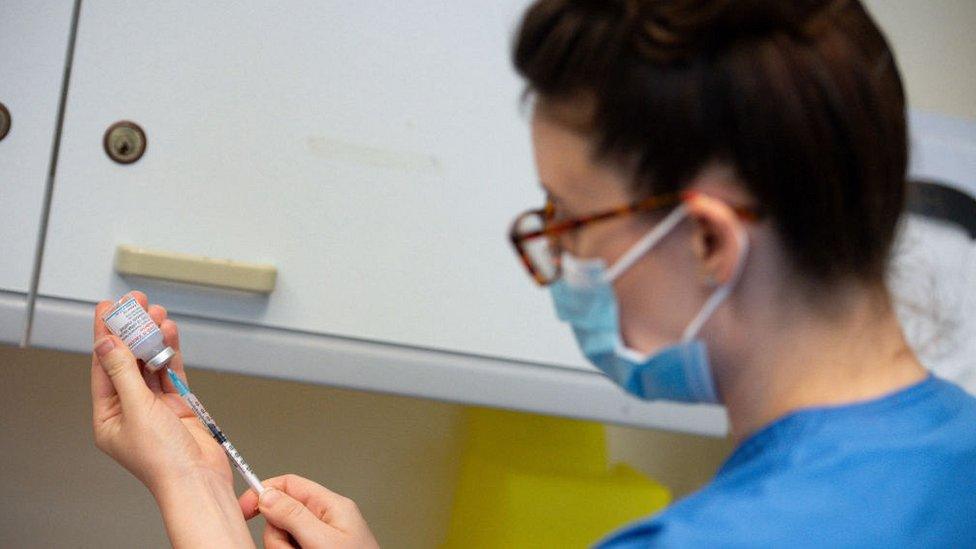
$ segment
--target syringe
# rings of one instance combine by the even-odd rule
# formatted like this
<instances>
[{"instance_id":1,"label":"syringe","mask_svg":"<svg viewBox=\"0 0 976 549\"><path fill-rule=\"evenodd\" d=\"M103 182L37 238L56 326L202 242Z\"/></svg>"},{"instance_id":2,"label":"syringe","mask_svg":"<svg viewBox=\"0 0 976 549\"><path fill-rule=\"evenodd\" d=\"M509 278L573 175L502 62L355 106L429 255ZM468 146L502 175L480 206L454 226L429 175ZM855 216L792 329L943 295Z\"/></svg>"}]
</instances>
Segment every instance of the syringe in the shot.
<instances>
[{"instance_id":1,"label":"syringe","mask_svg":"<svg viewBox=\"0 0 976 549\"><path fill-rule=\"evenodd\" d=\"M233 445L222 432L198 399L190 390L183 380L167 367L167 374L180 395L188 404L200 420L208 429L214 438L222 447L230 460L247 483L260 495L265 489L250 467Z\"/></svg>"},{"instance_id":2,"label":"syringe","mask_svg":"<svg viewBox=\"0 0 976 549\"><path fill-rule=\"evenodd\" d=\"M159 328L142 305L130 294L125 295L116 304L103 314L102 319L110 332L119 337L135 356L144 362L147 370L154 373L166 365L176 355L176 351L167 345ZM179 393L221 446L243 478L260 495L265 489L237 450L229 441L197 398L179 376L166 366L167 374Z\"/></svg>"}]
</instances>

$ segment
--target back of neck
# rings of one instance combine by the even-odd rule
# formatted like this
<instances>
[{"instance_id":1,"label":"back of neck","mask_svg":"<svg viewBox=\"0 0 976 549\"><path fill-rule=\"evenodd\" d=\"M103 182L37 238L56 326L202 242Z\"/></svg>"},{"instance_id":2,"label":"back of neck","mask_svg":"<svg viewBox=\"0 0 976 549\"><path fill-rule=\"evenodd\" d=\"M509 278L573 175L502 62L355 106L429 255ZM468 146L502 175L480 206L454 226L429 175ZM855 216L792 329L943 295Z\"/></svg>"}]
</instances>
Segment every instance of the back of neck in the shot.
<instances>
[{"instance_id":1,"label":"back of neck","mask_svg":"<svg viewBox=\"0 0 976 549\"><path fill-rule=\"evenodd\" d=\"M739 442L760 428L792 412L809 407L842 405L879 397L917 383L926 378L927 372L909 347L885 289L866 291L850 291L829 311L786 305L780 306L778 312L757 320L745 329L749 331L748 343L725 360L728 366L718 380L731 422L733 439Z\"/></svg>"}]
</instances>

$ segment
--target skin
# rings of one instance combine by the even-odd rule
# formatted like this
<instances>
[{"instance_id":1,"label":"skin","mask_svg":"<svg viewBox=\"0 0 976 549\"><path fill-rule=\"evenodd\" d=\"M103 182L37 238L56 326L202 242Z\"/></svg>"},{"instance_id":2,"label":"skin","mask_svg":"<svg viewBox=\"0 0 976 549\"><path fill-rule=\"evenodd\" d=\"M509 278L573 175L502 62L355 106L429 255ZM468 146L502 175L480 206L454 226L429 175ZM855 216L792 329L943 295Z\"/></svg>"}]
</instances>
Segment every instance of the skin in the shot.
<instances>
[{"instance_id":1,"label":"skin","mask_svg":"<svg viewBox=\"0 0 976 549\"><path fill-rule=\"evenodd\" d=\"M245 520L261 514L265 516L264 546L270 548L296 547L377 547L376 543L356 505L351 501L311 481L292 475L264 480L263 484L269 488L259 499L250 489L239 498L235 495L230 464L223 451L181 398L163 370L149 374L117 337L110 334L100 317L114 305L109 300L96 305L94 320L94 349L92 357L91 386L93 409L93 427L96 445L145 484L157 501L173 547L254 547ZM178 329L163 307L149 304L146 294L137 291L131 293L160 327L167 345L178 351L168 366L186 382Z\"/></svg>"},{"instance_id":2,"label":"skin","mask_svg":"<svg viewBox=\"0 0 976 549\"><path fill-rule=\"evenodd\" d=\"M751 205L752 199L728 167L713 163L702 170L688 187L699 192L685 203L690 215L640 260L613 282L619 303L622 338L628 347L645 354L680 340L683 330L718 286L730 280L742 251L740 235L748 236L749 249L743 270L729 297L705 324L698 336L707 343L717 388L729 413L732 436L738 443L762 427L791 412L807 407L840 405L881 396L921 381L928 375L908 346L883 283L844 282L826 291L815 287L791 267L770 220L751 224L738 217L729 205ZM539 98L532 111L532 137L539 178L556 206L556 217L577 217L613 208L639 199L631 191L632 174L619 163L595 161L592 140L581 129L580 118L591 112L584 97L556 103ZM664 216L660 213L612 219L585 227L561 242L568 251L581 258L601 258L610 266Z\"/></svg>"},{"instance_id":3,"label":"skin","mask_svg":"<svg viewBox=\"0 0 976 549\"><path fill-rule=\"evenodd\" d=\"M730 280L742 254L743 236L750 242L742 273L731 294L698 334L707 342L715 381L730 418L732 436L739 441L778 418L805 407L839 405L877 397L922 381L927 374L907 345L884 285L851 281L826 290L817 288L792 269L770 222L746 223L728 205L750 205L751 198L729 168L715 163L704 168L688 187L700 192L685 202L689 216L613 283L619 300L622 337L628 346L645 354L679 340L685 327L717 287ZM244 521L262 513L268 521L263 540L266 547L376 547L376 542L354 502L309 480L291 474L263 481L270 489L259 499L251 490L235 498L230 467L222 451L181 400L164 374L142 374L139 363L99 319L113 303L105 301L96 306L92 368L93 420L96 444L148 486L157 501L174 547L253 546ZM592 143L578 122L590 112L584 99L556 103L537 100L530 125L539 178L556 206L556 217L577 217L613 208L634 201L629 182L633 179L626 166L594 160ZM577 257L602 259L610 266L661 219L661 213L622 217L591 225L564 237L563 246ZM179 351L179 332L162 307L150 305L144 293L132 293L160 326L167 344ZM182 357L179 352L170 365L185 380ZM104 355L96 351L106 339L116 347Z\"/></svg>"}]
</instances>

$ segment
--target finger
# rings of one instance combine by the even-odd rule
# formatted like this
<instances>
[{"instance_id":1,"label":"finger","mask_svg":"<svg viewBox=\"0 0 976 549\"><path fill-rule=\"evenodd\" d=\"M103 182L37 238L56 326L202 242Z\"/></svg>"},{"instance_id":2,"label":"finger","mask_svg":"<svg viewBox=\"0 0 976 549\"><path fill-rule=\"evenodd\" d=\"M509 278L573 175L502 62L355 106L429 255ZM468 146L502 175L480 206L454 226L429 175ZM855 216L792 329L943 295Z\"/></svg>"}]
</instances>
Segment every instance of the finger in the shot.
<instances>
[{"instance_id":1,"label":"finger","mask_svg":"<svg viewBox=\"0 0 976 549\"><path fill-rule=\"evenodd\" d=\"M100 301L95 308L93 332L95 341L112 334L102 318L112 309L131 295L139 304L145 308L148 302L148 297L141 291L132 291L122 296L119 300L114 302L107 300ZM97 356L93 352L92 359L92 388L93 406L107 398L116 395L115 388L105 371L100 365ZM147 376L143 377L150 390L157 393L161 392L161 384L157 381L153 381ZM98 413L97 406L93 411Z\"/></svg>"},{"instance_id":2,"label":"finger","mask_svg":"<svg viewBox=\"0 0 976 549\"><path fill-rule=\"evenodd\" d=\"M93 351L92 357L93 357L91 369L92 416L96 426L106 417L110 415L110 411L115 401L116 392L108 376L99 364Z\"/></svg>"},{"instance_id":3,"label":"finger","mask_svg":"<svg viewBox=\"0 0 976 549\"><path fill-rule=\"evenodd\" d=\"M103 300L96 305L94 314L93 331L93 342L111 333L101 318L116 304L111 301Z\"/></svg>"},{"instance_id":4,"label":"finger","mask_svg":"<svg viewBox=\"0 0 976 549\"><path fill-rule=\"evenodd\" d=\"M137 290L134 290L125 295L132 295L141 306L148 312L149 305L148 298L145 293ZM123 300L125 297L123 295Z\"/></svg>"},{"instance_id":5,"label":"finger","mask_svg":"<svg viewBox=\"0 0 976 549\"><path fill-rule=\"evenodd\" d=\"M108 376L102 368L96 355L93 351L91 357L92 368L90 377L93 411L93 418L102 417L104 412L110 404L109 399L117 394ZM115 304L111 301L103 300L96 305L94 313L93 330L93 342L109 334L108 330L102 320L102 316Z\"/></svg>"},{"instance_id":6,"label":"finger","mask_svg":"<svg viewBox=\"0 0 976 549\"><path fill-rule=\"evenodd\" d=\"M188 380L186 375L182 353L180 350L180 338L176 322L166 318L160 326L160 329L163 334L165 343L176 351L176 354L172 357L167 365L184 383L188 384ZM165 370L160 370L157 374L164 392L174 393L178 392Z\"/></svg>"},{"instance_id":7,"label":"finger","mask_svg":"<svg viewBox=\"0 0 976 549\"><path fill-rule=\"evenodd\" d=\"M92 403L93 418L96 422L104 415L111 405L111 398L116 395L115 389L108 376L102 368L96 355L93 350L91 357L91 371L90 380ZM101 318L113 305L112 301L105 300L98 303L95 308L93 326L93 342L103 337L109 334Z\"/></svg>"},{"instance_id":8,"label":"finger","mask_svg":"<svg viewBox=\"0 0 976 549\"><path fill-rule=\"evenodd\" d=\"M279 489L302 503L315 515L325 522L340 530L347 531L352 530L360 526L364 521L356 505L352 500L332 491L313 481L294 474L288 474L264 480L263 485Z\"/></svg>"},{"instance_id":9,"label":"finger","mask_svg":"<svg viewBox=\"0 0 976 549\"><path fill-rule=\"evenodd\" d=\"M288 532L268 523L267 523L264 530L262 538L265 549L292 549L296 546L291 543Z\"/></svg>"},{"instance_id":10,"label":"finger","mask_svg":"<svg viewBox=\"0 0 976 549\"><path fill-rule=\"evenodd\" d=\"M148 313L157 326L161 324L167 318L168 312L162 305L153 304L148 307Z\"/></svg>"},{"instance_id":11,"label":"finger","mask_svg":"<svg viewBox=\"0 0 976 549\"><path fill-rule=\"evenodd\" d=\"M141 374L135 358L129 349L115 336L110 335L100 339L95 345L95 351L98 365L103 369L120 400L123 410L130 409L134 410L153 399L152 394Z\"/></svg>"},{"instance_id":12,"label":"finger","mask_svg":"<svg viewBox=\"0 0 976 549\"><path fill-rule=\"evenodd\" d=\"M294 474L288 474L266 479L261 482L265 487L278 489L285 492L305 505L314 513L319 515L320 508L324 509L327 503L341 507L348 499L336 493L313 481ZM247 520L259 514L258 503L258 497L253 489L248 489L238 497L242 512Z\"/></svg>"},{"instance_id":13,"label":"finger","mask_svg":"<svg viewBox=\"0 0 976 549\"><path fill-rule=\"evenodd\" d=\"M148 388L155 394L163 394L163 382L160 376L161 371L151 372L148 369L140 368L140 372Z\"/></svg>"},{"instance_id":14,"label":"finger","mask_svg":"<svg viewBox=\"0 0 976 549\"><path fill-rule=\"evenodd\" d=\"M119 300L114 302L110 301L101 301L96 306L94 321L94 333L93 341L97 340L111 333L102 319L109 310L125 300L131 294L144 309L148 307L148 299L145 294L139 291L132 291L122 296Z\"/></svg>"},{"instance_id":15,"label":"finger","mask_svg":"<svg viewBox=\"0 0 976 549\"><path fill-rule=\"evenodd\" d=\"M260 514L258 506L258 497L256 493L253 489L247 489L238 499L238 501L245 520L249 520Z\"/></svg>"},{"instance_id":16,"label":"finger","mask_svg":"<svg viewBox=\"0 0 976 549\"><path fill-rule=\"evenodd\" d=\"M159 325L160 329L163 335L165 344L173 348L175 350L179 352L181 345L179 330L176 322L166 317Z\"/></svg>"},{"instance_id":17,"label":"finger","mask_svg":"<svg viewBox=\"0 0 976 549\"><path fill-rule=\"evenodd\" d=\"M184 399L176 394L164 392L160 398L174 414L181 419L186 418L194 419L197 417ZM209 430L207 430L201 422L197 421L189 424L203 429L207 436L212 436Z\"/></svg>"},{"instance_id":18,"label":"finger","mask_svg":"<svg viewBox=\"0 0 976 549\"><path fill-rule=\"evenodd\" d=\"M259 508L267 522L290 533L302 547L328 547L338 540L340 532L321 520L299 501L279 489L268 489L259 497Z\"/></svg>"}]
</instances>

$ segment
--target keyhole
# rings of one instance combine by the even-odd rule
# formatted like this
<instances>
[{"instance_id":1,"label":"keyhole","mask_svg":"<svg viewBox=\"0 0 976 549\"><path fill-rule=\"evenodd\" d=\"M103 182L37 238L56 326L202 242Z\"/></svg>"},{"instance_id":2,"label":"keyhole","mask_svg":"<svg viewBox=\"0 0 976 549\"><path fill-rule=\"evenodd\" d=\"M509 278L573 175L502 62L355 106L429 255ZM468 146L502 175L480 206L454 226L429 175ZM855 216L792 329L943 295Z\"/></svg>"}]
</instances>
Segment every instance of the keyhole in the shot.
<instances>
[{"instance_id":1,"label":"keyhole","mask_svg":"<svg viewBox=\"0 0 976 549\"><path fill-rule=\"evenodd\" d=\"M10 129L11 119L10 114L6 107L0 102L0 140L5 138Z\"/></svg>"},{"instance_id":2,"label":"keyhole","mask_svg":"<svg viewBox=\"0 0 976 549\"><path fill-rule=\"evenodd\" d=\"M121 164L128 164L138 161L144 153L146 145L146 136L142 129L135 123L128 121L120 121L109 127L103 138L103 146L106 153L112 160Z\"/></svg>"}]
</instances>

